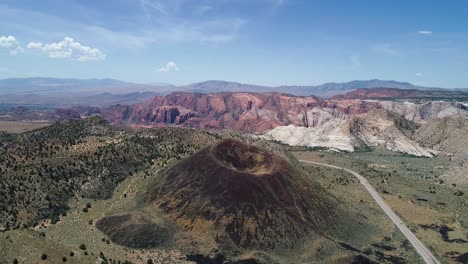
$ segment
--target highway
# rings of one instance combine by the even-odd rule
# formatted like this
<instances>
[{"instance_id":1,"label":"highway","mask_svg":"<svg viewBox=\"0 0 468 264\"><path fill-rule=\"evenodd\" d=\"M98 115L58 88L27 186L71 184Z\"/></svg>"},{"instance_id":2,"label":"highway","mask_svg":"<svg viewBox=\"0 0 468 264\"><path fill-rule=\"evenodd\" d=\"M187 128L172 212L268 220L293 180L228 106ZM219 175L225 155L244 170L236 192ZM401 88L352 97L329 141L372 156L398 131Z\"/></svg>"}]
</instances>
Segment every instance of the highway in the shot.
<instances>
[{"instance_id":1,"label":"highway","mask_svg":"<svg viewBox=\"0 0 468 264\"><path fill-rule=\"evenodd\" d=\"M300 162L323 166L343 170L348 172L355 176L366 189L374 199L377 203L411 243L416 251L427 264L441 264L434 256L415 235L403 222L396 214L384 201L374 188L370 184L365 177L351 170L337 166L322 163L303 160L299 160Z\"/></svg>"}]
</instances>

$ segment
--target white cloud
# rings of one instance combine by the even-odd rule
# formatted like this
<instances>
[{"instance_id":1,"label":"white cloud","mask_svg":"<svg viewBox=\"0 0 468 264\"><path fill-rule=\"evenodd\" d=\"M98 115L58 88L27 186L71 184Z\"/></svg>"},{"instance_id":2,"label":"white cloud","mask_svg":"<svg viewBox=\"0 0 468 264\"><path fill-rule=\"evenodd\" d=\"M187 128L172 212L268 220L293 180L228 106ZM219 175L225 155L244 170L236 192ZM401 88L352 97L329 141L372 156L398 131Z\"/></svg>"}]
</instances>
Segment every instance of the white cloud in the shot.
<instances>
[{"instance_id":1,"label":"white cloud","mask_svg":"<svg viewBox=\"0 0 468 264\"><path fill-rule=\"evenodd\" d=\"M415 74L417 77L421 77L425 75L422 73L417 73Z\"/></svg>"},{"instance_id":2,"label":"white cloud","mask_svg":"<svg viewBox=\"0 0 468 264\"><path fill-rule=\"evenodd\" d=\"M44 45L40 42L30 42L27 46L27 48L32 49L41 49L43 46Z\"/></svg>"},{"instance_id":3,"label":"white cloud","mask_svg":"<svg viewBox=\"0 0 468 264\"><path fill-rule=\"evenodd\" d=\"M426 30L420 30L419 29L418 34L425 35L431 35L434 33L432 31Z\"/></svg>"},{"instance_id":4,"label":"white cloud","mask_svg":"<svg viewBox=\"0 0 468 264\"><path fill-rule=\"evenodd\" d=\"M11 36L0 36L0 48L4 48L9 49L9 53L12 55L16 55L24 52L24 50L19 44L15 37Z\"/></svg>"},{"instance_id":5,"label":"white cloud","mask_svg":"<svg viewBox=\"0 0 468 264\"><path fill-rule=\"evenodd\" d=\"M40 42L31 42L26 46L30 49L38 49L45 53L49 58L70 59L74 59L79 61L102 60L106 60L106 54L96 48L85 46L80 43L69 37L65 37L63 41L57 42L55 43L43 44Z\"/></svg>"},{"instance_id":6,"label":"white cloud","mask_svg":"<svg viewBox=\"0 0 468 264\"><path fill-rule=\"evenodd\" d=\"M165 66L160 68L158 71L159 72L163 72L161 73L175 71L179 71L179 69L175 62L169 61Z\"/></svg>"},{"instance_id":7,"label":"white cloud","mask_svg":"<svg viewBox=\"0 0 468 264\"><path fill-rule=\"evenodd\" d=\"M17 44L16 38L12 36L1 36L0 39L0 47L6 48L10 48L16 46Z\"/></svg>"}]
</instances>

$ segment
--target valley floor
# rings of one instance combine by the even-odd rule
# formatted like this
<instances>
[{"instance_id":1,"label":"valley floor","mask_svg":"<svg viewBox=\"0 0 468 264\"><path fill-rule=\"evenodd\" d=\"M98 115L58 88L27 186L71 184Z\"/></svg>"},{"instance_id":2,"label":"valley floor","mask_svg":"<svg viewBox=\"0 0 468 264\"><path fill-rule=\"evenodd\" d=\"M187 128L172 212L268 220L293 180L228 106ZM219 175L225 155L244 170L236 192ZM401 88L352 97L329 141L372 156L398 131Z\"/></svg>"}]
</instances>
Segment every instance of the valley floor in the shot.
<instances>
[{"instance_id":1,"label":"valley floor","mask_svg":"<svg viewBox=\"0 0 468 264\"><path fill-rule=\"evenodd\" d=\"M0 121L0 132L2 131L12 133L20 133L31 130L48 126L51 124L48 122L42 122L30 121L32 122L24 121Z\"/></svg>"}]
</instances>

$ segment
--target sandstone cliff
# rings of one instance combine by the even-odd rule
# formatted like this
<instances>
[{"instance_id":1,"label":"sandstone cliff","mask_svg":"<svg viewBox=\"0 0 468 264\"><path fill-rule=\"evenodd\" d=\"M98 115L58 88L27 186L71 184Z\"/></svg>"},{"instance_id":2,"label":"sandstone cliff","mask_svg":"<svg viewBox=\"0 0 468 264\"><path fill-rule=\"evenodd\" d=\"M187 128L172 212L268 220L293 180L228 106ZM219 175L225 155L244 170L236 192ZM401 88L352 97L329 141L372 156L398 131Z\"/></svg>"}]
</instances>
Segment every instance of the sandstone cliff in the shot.
<instances>
[{"instance_id":1,"label":"sandstone cliff","mask_svg":"<svg viewBox=\"0 0 468 264\"><path fill-rule=\"evenodd\" d=\"M128 106L117 105L103 110L102 114L114 124L125 124L135 126L163 126L167 125L211 129L230 129L255 133L261 133L263 137L293 145L328 147L334 149L348 151L371 147L382 146L390 150L421 156L432 157L436 152L420 146L414 139L414 134L419 126L433 120L451 116L468 117L467 107L461 103L438 101L419 103L403 101L387 101L348 99L340 100L325 100L312 96L302 97L278 93L225 92L208 94L194 93L175 93L164 96L157 96L147 102Z\"/></svg>"}]
</instances>

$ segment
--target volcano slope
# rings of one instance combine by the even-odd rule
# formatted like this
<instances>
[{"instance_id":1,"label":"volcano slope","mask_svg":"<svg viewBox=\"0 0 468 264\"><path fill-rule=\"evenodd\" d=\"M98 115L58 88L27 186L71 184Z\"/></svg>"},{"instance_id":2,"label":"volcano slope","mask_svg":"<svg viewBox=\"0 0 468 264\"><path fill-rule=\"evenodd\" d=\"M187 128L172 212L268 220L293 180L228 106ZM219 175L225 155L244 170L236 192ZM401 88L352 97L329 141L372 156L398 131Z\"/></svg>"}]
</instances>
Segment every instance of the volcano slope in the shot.
<instances>
[{"instance_id":1,"label":"volcano slope","mask_svg":"<svg viewBox=\"0 0 468 264\"><path fill-rule=\"evenodd\" d=\"M292 248L298 242L305 238L332 237L345 238L350 232L362 229L356 227L355 216L340 207L339 202L314 182L298 171L283 158L259 147L230 139L226 139L214 145L206 148L168 169L160 180L148 189L146 200L149 206L161 209L181 227L185 230L196 230L203 226L209 226L216 243L220 248L235 246L239 248L268 250Z\"/></svg>"}]
</instances>

